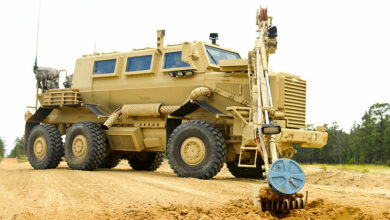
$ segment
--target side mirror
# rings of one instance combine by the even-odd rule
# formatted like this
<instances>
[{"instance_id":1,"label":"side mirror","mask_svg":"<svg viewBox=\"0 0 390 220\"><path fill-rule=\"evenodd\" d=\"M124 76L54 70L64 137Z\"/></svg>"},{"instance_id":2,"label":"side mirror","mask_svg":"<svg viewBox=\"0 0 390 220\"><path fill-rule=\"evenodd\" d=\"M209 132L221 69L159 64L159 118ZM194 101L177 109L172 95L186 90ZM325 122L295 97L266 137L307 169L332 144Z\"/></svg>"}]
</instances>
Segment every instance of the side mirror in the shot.
<instances>
[{"instance_id":1,"label":"side mirror","mask_svg":"<svg viewBox=\"0 0 390 220\"><path fill-rule=\"evenodd\" d=\"M267 33L268 37L272 39L272 38L276 38L278 34L277 33L277 27L275 26L270 26L268 29Z\"/></svg>"}]
</instances>

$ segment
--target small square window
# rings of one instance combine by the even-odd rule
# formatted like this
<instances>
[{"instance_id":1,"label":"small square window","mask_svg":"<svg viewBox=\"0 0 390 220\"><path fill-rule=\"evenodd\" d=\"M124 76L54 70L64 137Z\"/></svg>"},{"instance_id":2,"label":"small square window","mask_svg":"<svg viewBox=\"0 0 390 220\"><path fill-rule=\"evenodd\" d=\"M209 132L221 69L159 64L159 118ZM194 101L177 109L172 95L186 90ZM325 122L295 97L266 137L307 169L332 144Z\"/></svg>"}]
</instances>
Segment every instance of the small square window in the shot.
<instances>
[{"instance_id":1,"label":"small square window","mask_svg":"<svg viewBox=\"0 0 390 220\"><path fill-rule=\"evenodd\" d=\"M151 65L152 55L147 55L149 56L130 57L127 60L126 72L137 71L143 71L150 70Z\"/></svg>"},{"instance_id":2,"label":"small square window","mask_svg":"<svg viewBox=\"0 0 390 220\"><path fill-rule=\"evenodd\" d=\"M109 60L95 61L93 72L94 75L103 74L113 73L115 72L116 60L117 59L113 59Z\"/></svg>"},{"instance_id":3,"label":"small square window","mask_svg":"<svg viewBox=\"0 0 390 220\"><path fill-rule=\"evenodd\" d=\"M181 60L182 54L182 52L180 51L178 52L167 53L165 54L164 63L164 69L175 68L190 67L190 64L186 63Z\"/></svg>"}]
</instances>

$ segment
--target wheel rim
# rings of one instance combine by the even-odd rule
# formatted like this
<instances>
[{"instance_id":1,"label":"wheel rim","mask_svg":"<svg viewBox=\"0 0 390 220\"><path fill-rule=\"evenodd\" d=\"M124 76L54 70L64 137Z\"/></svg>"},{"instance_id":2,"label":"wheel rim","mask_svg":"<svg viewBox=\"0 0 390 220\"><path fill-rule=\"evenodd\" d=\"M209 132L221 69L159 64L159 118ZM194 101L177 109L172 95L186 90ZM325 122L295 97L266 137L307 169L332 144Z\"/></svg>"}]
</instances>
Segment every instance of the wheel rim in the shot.
<instances>
[{"instance_id":1,"label":"wheel rim","mask_svg":"<svg viewBox=\"0 0 390 220\"><path fill-rule=\"evenodd\" d=\"M87 140L85 136L83 135L77 135L74 139L72 145L72 151L74 156L78 158L82 158L86 153L88 147L87 142Z\"/></svg>"},{"instance_id":2,"label":"wheel rim","mask_svg":"<svg viewBox=\"0 0 390 220\"><path fill-rule=\"evenodd\" d=\"M40 159L44 158L46 154L47 148L47 146L45 138L40 136L41 137L36 138L34 142L34 153L37 158Z\"/></svg>"},{"instance_id":3,"label":"wheel rim","mask_svg":"<svg viewBox=\"0 0 390 220\"><path fill-rule=\"evenodd\" d=\"M188 138L182 143L180 151L181 156L184 162L190 165L196 165L202 162L205 156L206 149L205 145L202 140L196 137L192 137Z\"/></svg>"}]
</instances>

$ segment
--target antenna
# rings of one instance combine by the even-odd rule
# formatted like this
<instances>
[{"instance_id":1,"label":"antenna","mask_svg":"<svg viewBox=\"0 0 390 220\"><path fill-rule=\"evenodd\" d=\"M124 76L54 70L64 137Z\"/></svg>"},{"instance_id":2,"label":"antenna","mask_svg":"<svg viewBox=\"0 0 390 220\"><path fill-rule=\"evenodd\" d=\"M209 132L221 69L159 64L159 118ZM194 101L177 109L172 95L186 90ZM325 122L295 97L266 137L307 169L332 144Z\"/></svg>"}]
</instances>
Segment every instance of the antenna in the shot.
<instances>
[{"instance_id":1,"label":"antenna","mask_svg":"<svg viewBox=\"0 0 390 220\"><path fill-rule=\"evenodd\" d=\"M40 21L41 5L42 1L40 0L39 3L38 17L37 26L37 30L36 45L36 53L34 66L34 70L37 70L38 67L37 62L38 49L39 37L39 33Z\"/></svg>"},{"instance_id":2,"label":"antenna","mask_svg":"<svg viewBox=\"0 0 390 220\"><path fill-rule=\"evenodd\" d=\"M93 51L95 54L96 50L96 40L94 40L94 51Z\"/></svg>"}]
</instances>

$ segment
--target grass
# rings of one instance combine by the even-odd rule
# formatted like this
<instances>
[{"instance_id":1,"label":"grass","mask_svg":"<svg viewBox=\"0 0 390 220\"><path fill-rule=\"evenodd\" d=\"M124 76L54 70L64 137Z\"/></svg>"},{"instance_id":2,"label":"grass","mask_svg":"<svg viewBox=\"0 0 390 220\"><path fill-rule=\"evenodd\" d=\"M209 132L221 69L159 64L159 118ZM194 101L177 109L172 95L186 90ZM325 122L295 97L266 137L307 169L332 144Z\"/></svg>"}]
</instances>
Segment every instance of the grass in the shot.
<instances>
[{"instance_id":1,"label":"grass","mask_svg":"<svg viewBox=\"0 0 390 220\"><path fill-rule=\"evenodd\" d=\"M346 164L305 164L302 166L314 166L324 171L326 171L329 169L334 169L344 171L349 171L362 173L383 174L390 174L390 167L388 166L383 165L365 164L354 164L350 165Z\"/></svg>"},{"instance_id":2,"label":"grass","mask_svg":"<svg viewBox=\"0 0 390 220\"><path fill-rule=\"evenodd\" d=\"M27 156L28 155L20 155L20 157L18 159L18 163L27 162L28 161Z\"/></svg>"}]
</instances>

